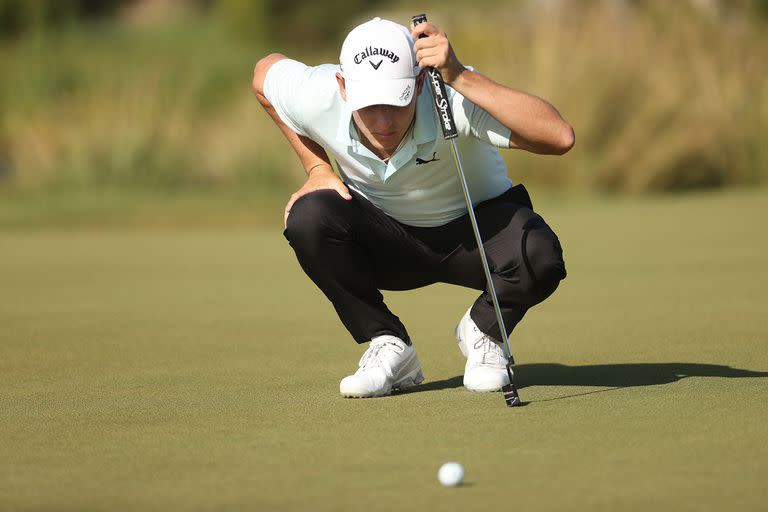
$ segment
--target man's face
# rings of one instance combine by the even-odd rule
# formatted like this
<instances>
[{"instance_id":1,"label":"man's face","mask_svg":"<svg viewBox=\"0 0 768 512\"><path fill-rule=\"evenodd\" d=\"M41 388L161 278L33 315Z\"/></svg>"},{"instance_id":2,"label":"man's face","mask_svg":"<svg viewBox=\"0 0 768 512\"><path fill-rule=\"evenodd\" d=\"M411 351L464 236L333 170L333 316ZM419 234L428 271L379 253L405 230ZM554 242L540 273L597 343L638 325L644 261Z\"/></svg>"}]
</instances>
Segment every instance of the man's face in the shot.
<instances>
[{"instance_id":1,"label":"man's face","mask_svg":"<svg viewBox=\"0 0 768 512\"><path fill-rule=\"evenodd\" d=\"M381 158L389 158L395 151L408 130L415 116L416 100L421 90L423 81L421 74L417 79L417 89L410 103L402 107L387 105L373 105L352 112L353 120L364 145ZM343 78L337 74L341 95L346 101L346 92Z\"/></svg>"}]
</instances>

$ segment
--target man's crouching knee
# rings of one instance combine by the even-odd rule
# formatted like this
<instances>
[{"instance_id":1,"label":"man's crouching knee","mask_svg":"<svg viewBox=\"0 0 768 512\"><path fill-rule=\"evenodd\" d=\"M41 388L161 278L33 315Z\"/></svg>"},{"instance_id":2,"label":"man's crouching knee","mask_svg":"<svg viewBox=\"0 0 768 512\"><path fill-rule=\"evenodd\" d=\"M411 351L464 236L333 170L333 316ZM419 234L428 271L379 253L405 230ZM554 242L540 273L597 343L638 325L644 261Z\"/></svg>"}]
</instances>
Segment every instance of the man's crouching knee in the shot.
<instances>
[{"instance_id":1,"label":"man's crouching knee","mask_svg":"<svg viewBox=\"0 0 768 512\"><path fill-rule=\"evenodd\" d=\"M558 238L552 230L543 221L533 222L526 228L523 236L522 251L525 266L530 276L531 290L538 300L542 300L552 294L567 274L564 261L562 248Z\"/></svg>"},{"instance_id":2,"label":"man's crouching knee","mask_svg":"<svg viewBox=\"0 0 768 512\"><path fill-rule=\"evenodd\" d=\"M299 250L312 250L317 249L318 244L327 239L328 235L343 235L348 232L352 213L352 207L349 201L340 196L337 191L328 189L314 191L297 199L292 206L286 222L286 228L284 234L294 249Z\"/></svg>"}]
</instances>

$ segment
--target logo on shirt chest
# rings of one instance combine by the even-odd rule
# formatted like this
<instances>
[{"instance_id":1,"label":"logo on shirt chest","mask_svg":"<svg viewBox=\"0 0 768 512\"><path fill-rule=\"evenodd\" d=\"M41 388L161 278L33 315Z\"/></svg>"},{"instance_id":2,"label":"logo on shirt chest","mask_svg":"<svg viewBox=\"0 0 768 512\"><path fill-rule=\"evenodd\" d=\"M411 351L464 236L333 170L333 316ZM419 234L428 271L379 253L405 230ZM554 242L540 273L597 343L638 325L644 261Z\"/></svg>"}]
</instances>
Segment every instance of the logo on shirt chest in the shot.
<instances>
[{"instance_id":1,"label":"logo on shirt chest","mask_svg":"<svg viewBox=\"0 0 768 512\"><path fill-rule=\"evenodd\" d=\"M428 164L428 163L436 161L440 161L439 160L436 155L436 152L433 152L433 156L432 159L428 160L424 160L420 158L416 157L416 165Z\"/></svg>"}]
</instances>

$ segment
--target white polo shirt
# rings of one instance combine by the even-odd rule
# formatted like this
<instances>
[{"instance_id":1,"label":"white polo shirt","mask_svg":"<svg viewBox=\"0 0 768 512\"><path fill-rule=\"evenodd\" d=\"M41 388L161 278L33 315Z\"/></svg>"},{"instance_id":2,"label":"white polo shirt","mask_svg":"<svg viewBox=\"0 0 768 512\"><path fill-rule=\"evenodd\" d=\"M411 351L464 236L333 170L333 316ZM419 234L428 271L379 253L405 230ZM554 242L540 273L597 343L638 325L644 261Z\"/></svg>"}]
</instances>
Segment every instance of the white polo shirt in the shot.
<instances>
[{"instance_id":1,"label":"white polo shirt","mask_svg":"<svg viewBox=\"0 0 768 512\"><path fill-rule=\"evenodd\" d=\"M466 214L466 206L452 155L449 141L444 140L436 119L430 87L424 86L418 97L414 125L398 151L385 163L359 141L352 120L351 112L339 92L335 74L340 71L339 66L328 64L310 67L289 58L273 64L265 77L263 92L283 122L296 133L310 138L322 146L336 162L344 182L390 216L404 224L422 227L440 226ZM459 134L457 144L472 199L475 204L500 195L512 186L505 164L498 151L498 147L508 148L510 131L482 109L451 88L446 86Z\"/></svg>"}]
</instances>

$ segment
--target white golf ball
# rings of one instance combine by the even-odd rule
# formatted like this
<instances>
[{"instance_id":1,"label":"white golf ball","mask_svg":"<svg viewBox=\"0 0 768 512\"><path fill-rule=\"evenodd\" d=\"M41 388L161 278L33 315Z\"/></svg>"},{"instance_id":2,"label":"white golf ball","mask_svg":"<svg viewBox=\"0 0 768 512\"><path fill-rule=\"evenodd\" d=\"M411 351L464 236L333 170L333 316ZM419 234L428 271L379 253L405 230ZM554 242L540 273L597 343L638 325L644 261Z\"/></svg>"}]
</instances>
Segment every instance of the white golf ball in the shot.
<instances>
[{"instance_id":1,"label":"white golf ball","mask_svg":"<svg viewBox=\"0 0 768 512\"><path fill-rule=\"evenodd\" d=\"M454 462L447 462L441 466L438 472L438 480L443 486L454 487L462 484L464 476L464 470L461 464Z\"/></svg>"}]
</instances>

